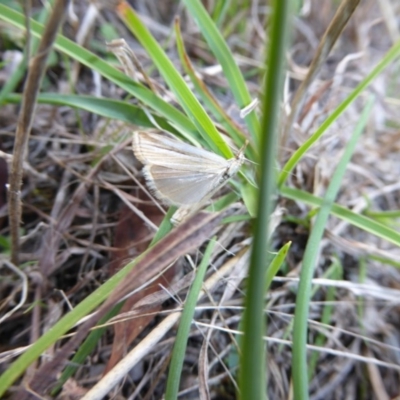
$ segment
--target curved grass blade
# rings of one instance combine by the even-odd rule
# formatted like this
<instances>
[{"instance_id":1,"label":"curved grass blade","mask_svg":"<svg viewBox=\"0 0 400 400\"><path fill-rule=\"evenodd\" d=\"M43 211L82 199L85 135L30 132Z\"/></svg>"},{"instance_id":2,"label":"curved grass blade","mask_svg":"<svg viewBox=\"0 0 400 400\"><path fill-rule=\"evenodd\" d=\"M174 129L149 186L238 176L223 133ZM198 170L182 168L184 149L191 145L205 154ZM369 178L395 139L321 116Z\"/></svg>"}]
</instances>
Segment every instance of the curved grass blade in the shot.
<instances>
[{"instance_id":1,"label":"curved grass blade","mask_svg":"<svg viewBox=\"0 0 400 400\"><path fill-rule=\"evenodd\" d=\"M175 18L175 33L178 52L183 66L186 72L189 76L194 86L204 103L211 111L219 123L223 124L232 138L238 146L242 146L246 139L239 126L229 117L224 109L218 102L201 79L198 77L186 51L180 29L179 19ZM249 146L246 150L250 149Z\"/></svg>"},{"instance_id":2,"label":"curved grass blade","mask_svg":"<svg viewBox=\"0 0 400 400\"><path fill-rule=\"evenodd\" d=\"M174 400L178 398L178 394L181 375L190 329L194 315L197 302L210 258L216 242L214 237L208 244L201 262L198 268L197 273L186 300L173 349L168 376L165 397L166 400Z\"/></svg>"},{"instance_id":3,"label":"curved grass blade","mask_svg":"<svg viewBox=\"0 0 400 400\"><path fill-rule=\"evenodd\" d=\"M322 206L319 211L309 237L303 259L297 296L295 314L293 328L293 348L292 365L293 389L298 399L308 399L309 388L308 383L307 352L307 328L312 287L312 280L319 249L319 242L321 241L332 206L338 192L348 164L366 124L373 104L373 99L370 99L363 111L354 133L346 147L345 151L334 173L326 193Z\"/></svg>"},{"instance_id":4,"label":"curved grass blade","mask_svg":"<svg viewBox=\"0 0 400 400\"><path fill-rule=\"evenodd\" d=\"M392 243L400 247L400 233L386 225L360 214L358 214L344 207L337 204L332 204L331 214L350 224L374 235L382 239ZM321 207L324 203L324 199L318 197L304 191L287 187L282 187L279 193L287 198L307 204L314 207Z\"/></svg>"},{"instance_id":5,"label":"curved grass blade","mask_svg":"<svg viewBox=\"0 0 400 400\"><path fill-rule=\"evenodd\" d=\"M269 266L268 267L266 275L265 287L265 291L267 292L271 284L274 277L275 277L282 265L290 248L292 242L290 241L283 246L282 246L278 252L272 260Z\"/></svg>"},{"instance_id":6,"label":"curved grass blade","mask_svg":"<svg viewBox=\"0 0 400 400\"><path fill-rule=\"evenodd\" d=\"M282 187L288 176L293 170L294 168L308 150L325 132L329 127L347 108L391 62L400 56L400 42L398 42L392 46L392 47L383 58L370 73L351 93L336 109L321 125L311 137L304 142L290 158L283 168L278 179L278 187Z\"/></svg>"},{"instance_id":7,"label":"curved grass blade","mask_svg":"<svg viewBox=\"0 0 400 400\"><path fill-rule=\"evenodd\" d=\"M247 88L246 83L240 70L226 42L222 36L219 30L207 12L202 3L198 0L183 0L188 10L197 23L212 52L221 65L224 75L227 80L235 98L237 105L241 109L249 105L253 99L251 97ZM259 144L259 139L260 125L256 113L252 112L244 118L255 144Z\"/></svg>"},{"instance_id":8,"label":"curved grass blade","mask_svg":"<svg viewBox=\"0 0 400 400\"><path fill-rule=\"evenodd\" d=\"M214 152L221 154L228 159L233 157L233 153L222 138L211 119L187 85L183 78L161 47L142 22L135 12L126 2L122 2L118 7L118 12L121 18L127 26L134 34L139 41L146 50L166 82L177 98L179 103L197 128L201 135Z\"/></svg>"},{"instance_id":9,"label":"curved grass blade","mask_svg":"<svg viewBox=\"0 0 400 400\"><path fill-rule=\"evenodd\" d=\"M99 115L103 117L121 121L138 126L152 128L158 128L149 117L149 112L145 112L143 108L123 101L84 95L69 95L46 93L41 93L38 98L38 103L62 106L68 106L90 112ZM152 117L160 127L179 136L179 132L166 119L155 114L150 113ZM19 103L21 100L21 95L17 94L9 94L5 99L6 103Z\"/></svg>"}]
</instances>

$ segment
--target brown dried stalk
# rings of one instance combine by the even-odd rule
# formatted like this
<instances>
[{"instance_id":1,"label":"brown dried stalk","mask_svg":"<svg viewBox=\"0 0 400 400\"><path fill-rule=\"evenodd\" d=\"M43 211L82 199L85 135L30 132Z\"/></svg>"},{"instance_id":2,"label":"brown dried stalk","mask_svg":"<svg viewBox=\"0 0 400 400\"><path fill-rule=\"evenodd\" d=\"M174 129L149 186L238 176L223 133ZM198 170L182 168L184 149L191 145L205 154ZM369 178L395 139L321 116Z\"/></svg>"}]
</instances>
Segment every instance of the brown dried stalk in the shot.
<instances>
[{"instance_id":1,"label":"brown dried stalk","mask_svg":"<svg viewBox=\"0 0 400 400\"><path fill-rule=\"evenodd\" d=\"M297 90L291 104L291 111L286 121L281 140L281 147L285 147L288 135L293 123L297 117L303 102L305 94L310 84L315 78L319 72L322 65L326 60L338 38L356 9L360 2L360 0L343 0L337 10L335 15L323 36L316 51L310 66L309 66L307 75Z\"/></svg>"},{"instance_id":2,"label":"brown dried stalk","mask_svg":"<svg viewBox=\"0 0 400 400\"><path fill-rule=\"evenodd\" d=\"M14 265L19 265L19 232L21 217L21 210L20 193L22 181L23 162L25 158L27 145L35 112L36 101L44 74L47 60L57 34L67 10L69 0L56 0L51 14L42 36L37 53L31 60L29 64L27 80L24 88L22 104L17 126L11 169L9 188L9 220L11 236L11 260ZM29 46L29 40L26 45Z\"/></svg>"}]
</instances>

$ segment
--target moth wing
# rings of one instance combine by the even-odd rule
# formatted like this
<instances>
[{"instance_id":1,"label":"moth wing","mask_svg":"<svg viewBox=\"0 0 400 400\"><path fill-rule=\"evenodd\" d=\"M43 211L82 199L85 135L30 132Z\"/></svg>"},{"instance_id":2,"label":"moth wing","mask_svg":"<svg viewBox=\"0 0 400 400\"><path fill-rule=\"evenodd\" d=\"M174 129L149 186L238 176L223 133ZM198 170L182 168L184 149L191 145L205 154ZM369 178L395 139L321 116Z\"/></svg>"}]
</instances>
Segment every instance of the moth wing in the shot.
<instances>
[{"instance_id":1,"label":"moth wing","mask_svg":"<svg viewBox=\"0 0 400 400\"><path fill-rule=\"evenodd\" d=\"M170 138L162 135L145 132L134 132L132 147L136 156L143 164L163 166L180 170L184 170L210 172L218 173L219 171L228 167L230 161L216 154Z\"/></svg>"},{"instance_id":2,"label":"moth wing","mask_svg":"<svg viewBox=\"0 0 400 400\"><path fill-rule=\"evenodd\" d=\"M150 188L155 194L159 198L166 201L171 204L180 205L189 205L198 203L208 196L215 188L221 184L222 174L217 174L213 172L196 171L198 172L177 170L157 165L148 165L143 169L145 177Z\"/></svg>"}]
</instances>

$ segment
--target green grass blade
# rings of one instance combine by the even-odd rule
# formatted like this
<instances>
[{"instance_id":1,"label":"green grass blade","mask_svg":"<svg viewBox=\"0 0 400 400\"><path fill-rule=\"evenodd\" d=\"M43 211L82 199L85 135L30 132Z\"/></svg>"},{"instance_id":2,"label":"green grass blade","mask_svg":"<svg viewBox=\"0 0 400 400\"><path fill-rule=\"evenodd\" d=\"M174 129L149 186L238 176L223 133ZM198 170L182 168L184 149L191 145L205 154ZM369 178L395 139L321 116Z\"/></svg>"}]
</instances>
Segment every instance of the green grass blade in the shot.
<instances>
[{"instance_id":1,"label":"green grass blade","mask_svg":"<svg viewBox=\"0 0 400 400\"><path fill-rule=\"evenodd\" d=\"M332 320L332 317L334 310L333 302L335 299L337 291L337 288L333 286L327 286L326 291L325 303L321 316L321 324L329 325ZM323 277L327 279L339 280L342 279L342 274L343 270L339 260L335 259L324 275ZM308 376L310 381L314 377L317 364L321 354L317 351L313 351L310 355L308 366ZM323 347L327 340L326 335L321 332L317 334L317 335L313 345L317 347Z\"/></svg>"},{"instance_id":2,"label":"green grass blade","mask_svg":"<svg viewBox=\"0 0 400 400\"><path fill-rule=\"evenodd\" d=\"M182 76L175 67L156 40L142 22L132 8L120 6L119 9L120 15L128 27L146 50L166 82L176 96L179 103L180 104L199 131L203 138L214 151L225 156L227 158L233 158L232 152L217 130L213 122L208 115L197 99L188 87Z\"/></svg>"},{"instance_id":3,"label":"green grass blade","mask_svg":"<svg viewBox=\"0 0 400 400\"><path fill-rule=\"evenodd\" d=\"M201 79L197 75L195 70L184 47L184 43L180 29L179 20L175 20L175 33L178 52L181 62L185 70L194 86L202 101L213 114L217 122L222 124L227 131L238 146L242 146L245 141L245 136L241 131L239 127L226 112L225 110L218 102ZM250 146L245 150L251 150ZM254 155L252 156L248 155L254 160Z\"/></svg>"},{"instance_id":4,"label":"green grass blade","mask_svg":"<svg viewBox=\"0 0 400 400\"><path fill-rule=\"evenodd\" d=\"M241 186L240 191L243 201L251 217L255 218L257 215L257 203L258 189L250 183L246 183Z\"/></svg>"},{"instance_id":5,"label":"green grass blade","mask_svg":"<svg viewBox=\"0 0 400 400\"><path fill-rule=\"evenodd\" d=\"M76 371L83 364L86 359L92 352L96 347L101 337L107 332L108 326L99 327L91 331L88 336L76 352L71 361L71 364L67 366L63 372L58 380L56 388L52 392L53 396L61 389L64 384ZM107 322L111 318L118 314L124 303L122 302L114 307L106 316L100 319L97 325L101 326Z\"/></svg>"},{"instance_id":6,"label":"green grass blade","mask_svg":"<svg viewBox=\"0 0 400 400\"><path fill-rule=\"evenodd\" d=\"M243 318L244 335L241 342L241 358L239 376L240 399L264 399L266 387L265 358L265 346L263 340L265 332L265 299L265 278L268 261L271 257L268 251L269 243L268 236L269 218L273 209L273 198L276 191L275 184L275 160L276 138L280 101L282 92L285 54L287 46L287 35L289 31L289 8L290 1L283 1L275 0L272 4L271 25L269 37L268 65L264 88L263 117L261 134L259 182L259 192L257 204L257 217L254 222L254 235Z\"/></svg>"},{"instance_id":7,"label":"green grass blade","mask_svg":"<svg viewBox=\"0 0 400 400\"><path fill-rule=\"evenodd\" d=\"M38 98L38 103L55 105L60 106L68 106L90 112L99 115L103 117L121 121L139 126L152 128L156 127L149 115L149 113L159 126L173 133L179 134L179 132L164 118L154 114L144 111L143 107L139 107L123 101L84 95L69 95L46 93L41 93ZM9 94L5 99L5 103L20 103L22 96L18 94Z\"/></svg>"},{"instance_id":8,"label":"green grass blade","mask_svg":"<svg viewBox=\"0 0 400 400\"><path fill-rule=\"evenodd\" d=\"M276 275L280 269L283 263L290 248L292 242L288 242L280 249L271 262L267 270L265 284L265 292L267 292L271 284L273 279Z\"/></svg>"},{"instance_id":9,"label":"green grass blade","mask_svg":"<svg viewBox=\"0 0 400 400\"><path fill-rule=\"evenodd\" d=\"M331 210L332 214L354 226L390 242L400 247L400 233L386 225L360 214L358 214L344 207L334 203ZM279 193L289 199L290 199L304 203L314 207L321 207L324 203L324 199L312 195L306 192L296 189L286 187L282 187Z\"/></svg>"},{"instance_id":10,"label":"green grass blade","mask_svg":"<svg viewBox=\"0 0 400 400\"><path fill-rule=\"evenodd\" d=\"M220 31L222 28L222 24L231 5L232 1L233 0L224 0L226 1L221 1L214 3L214 8L212 14L212 18Z\"/></svg>"},{"instance_id":11,"label":"green grass blade","mask_svg":"<svg viewBox=\"0 0 400 400\"><path fill-rule=\"evenodd\" d=\"M235 98L237 104L239 108L243 108L251 103L252 99L247 88L246 83L240 70L226 42L222 36L219 30L207 12L202 3L198 0L183 0L188 10L197 23L211 50L223 69L224 75L227 80ZM253 138L254 143L259 143L259 139L260 125L256 113L252 111L245 119L248 128Z\"/></svg>"},{"instance_id":12,"label":"green grass blade","mask_svg":"<svg viewBox=\"0 0 400 400\"><path fill-rule=\"evenodd\" d=\"M216 242L213 238L208 244L202 260L200 264L195 278L191 287L184 307L175 342L173 349L169 371L165 396L165 400L176 400L178 396L179 387L187 344L191 326L197 302L209 261Z\"/></svg>"},{"instance_id":13,"label":"green grass blade","mask_svg":"<svg viewBox=\"0 0 400 400\"><path fill-rule=\"evenodd\" d=\"M347 108L373 81L390 63L400 56L400 42L393 45L383 58L370 73L351 93L336 109L321 125L312 136L303 143L299 148L290 158L283 168L278 179L278 187L281 187L286 181L288 176L307 151L324 133L328 128Z\"/></svg>"},{"instance_id":14,"label":"green grass blade","mask_svg":"<svg viewBox=\"0 0 400 400\"><path fill-rule=\"evenodd\" d=\"M373 104L372 98L366 105L355 130L335 171L326 193L323 204L317 215L316 220L308 240L303 260L297 297L293 329L293 351L292 364L293 390L296 395L296 399L305 400L309 398L307 358L307 336L308 312L310 304L312 281L315 263L318 255L319 243L322 238L328 218L330 214L332 205L340 188L340 185L353 152L366 124Z\"/></svg>"}]
</instances>

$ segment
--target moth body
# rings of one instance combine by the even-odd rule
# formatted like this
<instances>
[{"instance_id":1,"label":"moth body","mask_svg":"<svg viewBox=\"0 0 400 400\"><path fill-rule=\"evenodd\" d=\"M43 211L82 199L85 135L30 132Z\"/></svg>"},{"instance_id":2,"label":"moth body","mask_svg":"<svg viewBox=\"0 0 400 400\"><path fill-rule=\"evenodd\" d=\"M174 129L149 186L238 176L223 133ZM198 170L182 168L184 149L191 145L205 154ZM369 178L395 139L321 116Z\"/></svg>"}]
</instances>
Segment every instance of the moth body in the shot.
<instances>
[{"instance_id":1,"label":"moth body","mask_svg":"<svg viewBox=\"0 0 400 400\"><path fill-rule=\"evenodd\" d=\"M235 157L228 160L216 154L170 138L159 134L144 132L135 132L133 136L133 150L137 158L145 165L143 173L150 190L161 200L169 204L187 207L203 204L225 183L239 170L244 160L244 155L242 149Z\"/></svg>"}]
</instances>

